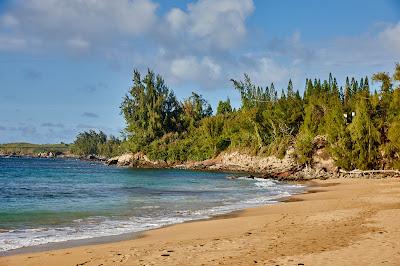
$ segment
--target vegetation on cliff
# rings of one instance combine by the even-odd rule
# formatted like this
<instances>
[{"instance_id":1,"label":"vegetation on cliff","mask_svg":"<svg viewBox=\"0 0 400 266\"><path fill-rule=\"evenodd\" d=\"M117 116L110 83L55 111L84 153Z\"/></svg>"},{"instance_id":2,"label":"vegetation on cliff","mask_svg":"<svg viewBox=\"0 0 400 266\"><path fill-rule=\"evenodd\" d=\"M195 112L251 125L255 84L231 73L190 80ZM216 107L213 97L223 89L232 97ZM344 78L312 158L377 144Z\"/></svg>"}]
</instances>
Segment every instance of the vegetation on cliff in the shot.
<instances>
[{"instance_id":1,"label":"vegetation on cliff","mask_svg":"<svg viewBox=\"0 0 400 266\"><path fill-rule=\"evenodd\" d=\"M211 158L226 150L239 150L250 154L284 156L288 146L294 146L297 160L301 164L312 164L313 139L320 134L327 137L329 154L333 157L337 166L347 170L356 169L373 169L400 168L400 87L395 84L400 81L400 65L397 63L393 77L388 73L378 73L372 76L372 81L380 83L380 90L372 93L368 76L358 81L354 78L347 78L345 84L339 85L336 79L330 74L327 80L307 79L302 96L290 80L286 89L278 93L273 83L265 87L255 85L247 74L242 80L232 80L233 86L241 94L241 106L237 111L232 107L229 99L219 102L216 114L202 96L196 93L181 102L167 86L160 75L156 75L150 70L143 77L138 71L134 71L133 85L121 104L121 112L126 121L125 136L123 142L113 138L107 139L104 133L86 132L79 134L72 148L80 154L95 153L108 156L124 152L144 152L150 159L168 162L197 161Z\"/></svg>"}]
</instances>

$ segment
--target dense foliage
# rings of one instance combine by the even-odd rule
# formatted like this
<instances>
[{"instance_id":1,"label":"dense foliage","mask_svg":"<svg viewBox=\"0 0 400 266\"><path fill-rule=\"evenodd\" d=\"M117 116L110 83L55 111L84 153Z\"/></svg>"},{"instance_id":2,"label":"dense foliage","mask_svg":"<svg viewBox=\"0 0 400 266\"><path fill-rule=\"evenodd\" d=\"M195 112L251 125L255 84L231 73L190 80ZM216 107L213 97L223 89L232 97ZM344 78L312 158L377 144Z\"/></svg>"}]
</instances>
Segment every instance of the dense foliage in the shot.
<instances>
[{"instance_id":1,"label":"dense foliage","mask_svg":"<svg viewBox=\"0 0 400 266\"><path fill-rule=\"evenodd\" d=\"M232 107L229 99L219 102L215 116L206 100L196 93L180 102L165 84L161 76L156 76L150 69L143 78L138 71L134 71L132 87L121 104L121 111L126 121L126 140L120 144L116 139L106 140L104 133L87 132L80 134L74 144L75 149L83 154L94 153L111 154L126 151L135 152L142 151L152 159L173 162L209 159L225 150L240 150L251 154L284 156L288 147L293 145L299 164L311 164L315 137L320 135L326 137L328 144L328 151L339 167L346 169L400 168L400 88L395 85L400 79L400 65L397 64L393 76L383 72L373 75L372 80L380 83L380 91L371 93L368 76L358 81L354 78L347 78L344 85L340 86L331 74L327 80L307 79L302 96L290 80L286 89L278 93L273 83L266 87L256 86L246 74L243 80L232 80L233 86L241 95L241 106L237 111ZM110 142L115 143L104 153L103 145Z\"/></svg>"},{"instance_id":2,"label":"dense foliage","mask_svg":"<svg viewBox=\"0 0 400 266\"><path fill-rule=\"evenodd\" d=\"M105 133L101 131L97 133L96 131L92 130L87 132L83 132L79 134L71 147L71 153L82 156L91 155L99 155L107 157L118 155L120 151L121 141L113 136L107 137Z\"/></svg>"}]
</instances>

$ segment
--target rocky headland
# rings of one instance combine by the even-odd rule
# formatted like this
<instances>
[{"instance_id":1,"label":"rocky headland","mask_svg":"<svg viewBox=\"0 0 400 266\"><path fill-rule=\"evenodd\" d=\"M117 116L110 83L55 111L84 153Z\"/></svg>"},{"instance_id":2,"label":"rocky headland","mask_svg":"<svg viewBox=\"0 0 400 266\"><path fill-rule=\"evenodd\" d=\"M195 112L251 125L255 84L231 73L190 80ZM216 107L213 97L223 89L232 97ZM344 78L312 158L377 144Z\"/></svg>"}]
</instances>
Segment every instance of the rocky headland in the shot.
<instances>
[{"instance_id":1,"label":"rocky headland","mask_svg":"<svg viewBox=\"0 0 400 266\"><path fill-rule=\"evenodd\" d=\"M224 171L241 172L246 173L249 177L270 178L289 181L296 181L316 179L345 178L381 178L389 176L394 177L400 177L400 172L395 170L386 170L364 171L357 170L349 171L345 171L336 167L333 159L329 154L326 147L326 139L322 136L317 136L313 142L313 157L312 164L308 165L301 165L297 163L294 147L289 147L285 155L282 159L275 156L251 155L238 151L223 152L214 158L203 161L173 162L155 161L150 160L144 153L129 153L111 158L104 162L108 165L115 165L121 167L152 168L171 168L210 171Z\"/></svg>"}]
</instances>

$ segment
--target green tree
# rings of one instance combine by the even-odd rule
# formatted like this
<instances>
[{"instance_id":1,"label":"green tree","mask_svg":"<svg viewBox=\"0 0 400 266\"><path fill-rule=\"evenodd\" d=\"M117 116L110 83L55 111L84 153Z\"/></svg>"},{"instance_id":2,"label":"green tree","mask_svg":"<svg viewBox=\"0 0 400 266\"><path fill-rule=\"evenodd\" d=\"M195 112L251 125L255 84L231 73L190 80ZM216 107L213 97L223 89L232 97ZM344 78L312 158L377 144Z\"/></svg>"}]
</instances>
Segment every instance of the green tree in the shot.
<instances>
[{"instance_id":1,"label":"green tree","mask_svg":"<svg viewBox=\"0 0 400 266\"><path fill-rule=\"evenodd\" d=\"M203 118L202 124L203 130L205 134L202 136L209 138L211 143L212 143L212 147L214 155L216 155L221 151L229 146L230 142L229 139L225 139L222 135L223 134L224 122L224 118L220 116L217 116L213 117L208 117L204 119Z\"/></svg>"},{"instance_id":2,"label":"green tree","mask_svg":"<svg viewBox=\"0 0 400 266\"><path fill-rule=\"evenodd\" d=\"M379 92L371 93L368 76L359 80L347 76L345 83L339 85L331 73L327 80L316 79L307 79L302 98L290 79L285 89L279 95L273 83L266 87L257 86L246 73L243 80L232 80L233 86L241 95L241 109L233 111L229 99L219 102L215 116L211 107L201 95L194 93L182 102L178 101L172 90L166 86L162 77L149 70L143 78L136 69L133 74L133 84L121 105L121 111L126 121L125 136L123 141L113 137L107 137L101 132L90 131L79 134L71 148L77 154L98 154L109 156L126 151L141 151L147 154L150 158L170 162L208 159L226 149L238 150L253 154L273 154L282 157L289 146L294 145L299 163L311 165L313 156L313 141L316 135L325 135L328 140L328 150L339 167L346 169L360 168L367 169L382 167L400 166L400 143L399 139L400 123L400 67L397 63L393 75L381 72L372 76L373 80L382 84ZM345 120L346 113L351 119ZM353 119L352 112L356 112Z\"/></svg>"},{"instance_id":3,"label":"green tree","mask_svg":"<svg viewBox=\"0 0 400 266\"><path fill-rule=\"evenodd\" d=\"M346 79L344 91L344 103L345 111L348 111L350 103L352 96L352 92L350 84L349 79L347 76Z\"/></svg>"},{"instance_id":4,"label":"green tree","mask_svg":"<svg viewBox=\"0 0 400 266\"><path fill-rule=\"evenodd\" d=\"M82 156L91 155L98 155L99 153L99 146L107 142L107 137L105 133L101 131L97 132L93 130L89 130L89 131L82 132L78 134L71 148L72 153L78 155Z\"/></svg>"},{"instance_id":5,"label":"green tree","mask_svg":"<svg viewBox=\"0 0 400 266\"><path fill-rule=\"evenodd\" d=\"M203 118L211 116L213 111L209 103L200 95L196 93L192 92L192 94L188 99L184 100L183 107L183 113L182 113L184 124L185 122L185 128L196 127L200 121Z\"/></svg>"},{"instance_id":6,"label":"green tree","mask_svg":"<svg viewBox=\"0 0 400 266\"><path fill-rule=\"evenodd\" d=\"M219 101L217 109L217 115L222 114L228 114L232 112L232 110L231 103L229 98L228 97L226 101Z\"/></svg>"},{"instance_id":7,"label":"green tree","mask_svg":"<svg viewBox=\"0 0 400 266\"><path fill-rule=\"evenodd\" d=\"M110 157L119 155L121 151L121 140L120 140L112 135L107 138L106 142L99 143L98 146L98 154L106 157Z\"/></svg>"},{"instance_id":8,"label":"green tree","mask_svg":"<svg viewBox=\"0 0 400 266\"><path fill-rule=\"evenodd\" d=\"M376 82L381 82L380 97L379 103L375 110L377 115L376 120L377 127L381 135L382 142L386 142L387 138L387 132L390 122L388 118L390 117L389 110L392 99L393 90L393 86L391 78L389 74L390 73L380 72L372 75L372 80Z\"/></svg>"},{"instance_id":9,"label":"green tree","mask_svg":"<svg viewBox=\"0 0 400 266\"><path fill-rule=\"evenodd\" d=\"M347 128L346 122L347 122L343 115L344 111L340 101L340 97L332 98L332 104L330 109L327 115L327 121L329 121L326 126L326 132L327 138L329 145L329 151L335 161L336 165L344 169L349 170L352 168L352 143L350 133Z\"/></svg>"},{"instance_id":10,"label":"green tree","mask_svg":"<svg viewBox=\"0 0 400 266\"><path fill-rule=\"evenodd\" d=\"M306 129L302 131L301 131L297 137L295 148L296 148L296 154L298 163L305 165L308 165L312 163L313 145L313 139L314 137L310 130Z\"/></svg>"},{"instance_id":11,"label":"green tree","mask_svg":"<svg viewBox=\"0 0 400 266\"><path fill-rule=\"evenodd\" d=\"M400 117L397 117L391 124L388 131L388 139L389 141L386 147L386 152L389 154L391 162L391 166L397 168L395 169L400 169Z\"/></svg>"},{"instance_id":12,"label":"green tree","mask_svg":"<svg viewBox=\"0 0 400 266\"><path fill-rule=\"evenodd\" d=\"M392 88L392 82L389 73L384 72L380 72L373 75L372 78L373 81L381 82L381 90L382 94L387 94L391 92Z\"/></svg>"},{"instance_id":13,"label":"green tree","mask_svg":"<svg viewBox=\"0 0 400 266\"><path fill-rule=\"evenodd\" d=\"M287 97L290 98L295 97L295 94L293 84L291 79L290 79L288 84L287 91Z\"/></svg>"},{"instance_id":14,"label":"green tree","mask_svg":"<svg viewBox=\"0 0 400 266\"><path fill-rule=\"evenodd\" d=\"M398 81L400 81L400 63L396 63L395 70L393 76L393 80Z\"/></svg>"},{"instance_id":15,"label":"green tree","mask_svg":"<svg viewBox=\"0 0 400 266\"><path fill-rule=\"evenodd\" d=\"M351 136L353 143L353 161L355 166L360 169L374 169L377 165L379 154L380 135L378 130L375 127L371 118L371 113L372 107L368 95L362 94L357 97L355 117L354 117L353 121L349 127Z\"/></svg>"},{"instance_id":16,"label":"green tree","mask_svg":"<svg viewBox=\"0 0 400 266\"><path fill-rule=\"evenodd\" d=\"M173 92L168 89L160 75L155 76L154 72L149 70L143 80L139 71L135 70L133 76L133 85L129 92L125 97L121 105L121 111L126 121L127 125L125 130L134 144L134 150L138 150L152 142L155 139L160 137L169 132L178 130L182 127L179 120L182 109Z\"/></svg>"},{"instance_id":17,"label":"green tree","mask_svg":"<svg viewBox=\"0 0 400 266\"><path fill-rule=\"evenodd\" d=\"M247 109L258 108L262 108L272 99L270 98L275 98L277 94L275 88L273 84L271 84L271 88L266 87L264 90L261 86L257 86L253 83L248 75L244 74L244 81L238 81L231 79L233 83L235 89L239 91L241 95L242 108Z\"/></svg>"}]
</instances>

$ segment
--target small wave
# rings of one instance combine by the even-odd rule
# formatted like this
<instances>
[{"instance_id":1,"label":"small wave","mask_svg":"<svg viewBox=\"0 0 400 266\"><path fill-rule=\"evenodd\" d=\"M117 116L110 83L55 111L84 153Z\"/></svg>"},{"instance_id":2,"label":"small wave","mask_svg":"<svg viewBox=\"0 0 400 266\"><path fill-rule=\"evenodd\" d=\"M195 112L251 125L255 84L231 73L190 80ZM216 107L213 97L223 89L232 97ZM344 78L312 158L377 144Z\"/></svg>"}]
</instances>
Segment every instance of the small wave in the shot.
<instances>
[{"instance_id":1,"label":"small wave","mask_svg":"<svg viewBox=\"0 0 400 266\"><path fill-rule=\"evenodd\" d=\"M5 231L0 231L0 251L5 251L30 246L67 241L109 236L143 231L173 224L181 223L186 221L202 219L243 209L268 204L276 203L280 198L287 197L302 191L303 186L283 183L275 180L258 178L248 179L254 181L253 191L257 191L257 195L253 195L240 201L233 199L221 202L221 206L217 206L198 210L177 210L168 214L168 216L163 215L147 217L133 217L122 220L116 220L109 217L95 216L88 218L74 220L72 224L68 226L58 227L43 227L31 229L21 229ZM160 209L159 205L141 206L140 209ZM245 179L243 177L238 179Z\"/></svg>"},{"instance_id":2,"label":"small wave","mask_svg":"<svg viewBox=\"0 0 400 266\"><path fill-rule=\"evenodd\" d=\"M31 246L75 240L87 239L97 237L102 237L143 231L157 228L168 225L180 223L187 221L209 218L213 216L230 213L234 211L257 206L276 203L277 199L293 195L285 191L276 195L253 198L230 204L199 210L186 210L176 211L173 216L147 217L133 217L127 220L109 220L105 217L93 217L89 219L78 219L74 220L74 226L50 228L40 228L11 231L0 233L0 251L6 251ZM160 206L147 206L155 208Z\"/></svg>"},{"instance_id":3,"label":"small wave","mask_svg":"<svg viewBox=\"0 0 400 266\"><path fill-rule=\"evenodd\" d=\"M0 234L0 251L6 251L31 246L42 245L42 244L62 242L72 240L77 240L86 239L103 236L109 236L142 231L161 227L167 225L178 223L181 223L191 219L188 217L164 217L144 218L133 218L125 221L107 220L99 224L87 224L73 227L71 226L67 227L53 228L28 229L22 230L5 232Z\"/></svg>"},{"instance_id":4,"label":"small wave","mask_svg":"<svg viewBox=\"0 0 400 266\"><path fill-rule=\"evenodd\" d=\"M256 183L254 184L258 187L263 188L268 188L273 187L277 185L273 180L265 179L256 179Z\"/></svg>"},{"instance_id":5,"label":"small wave","mask_svg":"<svg viewBox=\"0 0 400 266\"><path fill-rule=\"evenodd\" d=\"M159 206L143 206L141 207L137 208L139 209L158 209L161 207Z\"/></svg>"},{"instance_id":6,"label":"small wave","mask_svg":"<svg viewBox=\"0 0 400 266\"><path fill-rule=\"evenodd\" d=\"M258 178L256 177L252 178L247 177L249 176L244 176L242 177L238 177L237 179L241 180L245 180L254 181L255 186L256 186L259 188L283 188L281 187L288 189L295 189L304 187L304 186L296 184L289 184L279 181L271 179L263 178Z\"/></svg>"}]
</instances>

